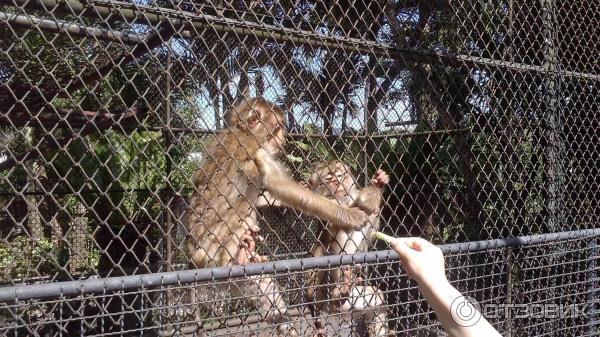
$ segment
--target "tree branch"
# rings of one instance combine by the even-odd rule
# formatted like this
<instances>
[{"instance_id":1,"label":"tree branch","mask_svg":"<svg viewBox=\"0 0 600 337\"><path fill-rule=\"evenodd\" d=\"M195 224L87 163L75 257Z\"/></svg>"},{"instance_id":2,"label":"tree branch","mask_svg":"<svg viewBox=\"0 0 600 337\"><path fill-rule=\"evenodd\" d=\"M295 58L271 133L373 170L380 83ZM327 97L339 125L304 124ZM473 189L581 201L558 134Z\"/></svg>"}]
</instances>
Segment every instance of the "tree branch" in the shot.
<instances>
[{"instance_id":1,"label":"tree branch","mask_svg":"<svg viewBox=\"0 0 600 337\"><path fill-rule=\"evenodd\" d=\"M46 142L41 142L37 144L47 143L44 145L38 145L26 152L15 156L1 163L0 164L0 171L6 170L22 162L39 158L44 153L65 147L72 140L77 137L83 138L84 137L95 133L99 133L116 125L125 119L135 118L138 111L137 107L126 111L118 116L118 119L106 118L95 122L91 121L77 132L57 140L50 136L45 137Z\"/></svg>"}]
</instances>

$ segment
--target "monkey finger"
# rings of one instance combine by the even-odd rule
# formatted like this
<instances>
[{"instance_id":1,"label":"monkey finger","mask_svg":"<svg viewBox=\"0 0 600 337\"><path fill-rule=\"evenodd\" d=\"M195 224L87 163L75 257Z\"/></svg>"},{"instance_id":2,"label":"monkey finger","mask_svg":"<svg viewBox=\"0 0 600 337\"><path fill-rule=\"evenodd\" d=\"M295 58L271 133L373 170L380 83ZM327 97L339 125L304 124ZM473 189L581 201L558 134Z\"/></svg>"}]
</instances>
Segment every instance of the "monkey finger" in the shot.
<instances>
[{"instance_id":1,"label":"monkey finger","mask_svg":"<svg viewBox=\"0 0 600 337\"><path fill-rule=\"evenodd\" d=\"M250 239L247 241L249 245L249 251L253 252L256 248L256 241L254 236L250 236Z\"/></svg>"},{"instance_id":2,"label":"monkey finger","mask_svg":"<svg viewBox=\"0 0 600 337\"><path fill-rule=\"evenodd\" d=\"M238 264L243 265L248 263L247 251L244 249L239 249L236 255L236 259Z\"/></svg>"},{"instance_id":3,"label":"monkey finger","mask_svg":"<svg viewBox=\"0 0 600 337\"><path fill-rule=\"evenodd\" d=\"M381 180L382 180L382 183L386 185L390 183L390 176L386 173L384 173L384 174Z\"/></svg>"},{"instance_id":4,"label":"monkey finger","mask_svg":"<svg viewBox=\"0 0 600 337\"><path fill-rule=\"evenodd\" d=\"M249 239L242 239L244 240L240 242L240 246L242 247L249 252L253 252L255 249L256 245L254 239L251 237L247 238Z\"/></svg>"},{"instance_id":5,"label":"monkey finger","mask_svg":"<svg viewBox=\"0 0 600 337\"><path fill-rule=\"evenodd\" d=\"M240 238L240 245L242 245L247 248L250 244L250 242L254 241L254 237L252 235L248 234L243 234Z\"/></svg>"},{"instance_id":6,"label":"monkey finger","mask_svg":"<svg viewBox=\"0 0 600 337\"><path fill-rule=\"evenodd\" d=\"M324 328L317 328L319 329L315 329L314 336L312 337L326 337L327 335L327 330Z\"/></svg>"},{"instance_id":7,"label":"monkey finger","mask_svg":"<svg viewBox=\"0 0 600 337\"><path fill-rule=\"evenodd\" d=\"M381 187L388 184L390 179L388 174L384 171L380 169L379 169L374 176L372 180L372 183L378 187Z\"/></svg>"},{"instance_id":8,"label":"monkey finger","mask_svg":"<svg viewBox=\"0 0 600 337\"><path fill-rule=\"evenodd\" d=\"M268 257L263 255L259 255L258 253L254 252L251 253L250 261L253 263L259 263L266 262L268 261Z\"/></svg>"}]
</instances>

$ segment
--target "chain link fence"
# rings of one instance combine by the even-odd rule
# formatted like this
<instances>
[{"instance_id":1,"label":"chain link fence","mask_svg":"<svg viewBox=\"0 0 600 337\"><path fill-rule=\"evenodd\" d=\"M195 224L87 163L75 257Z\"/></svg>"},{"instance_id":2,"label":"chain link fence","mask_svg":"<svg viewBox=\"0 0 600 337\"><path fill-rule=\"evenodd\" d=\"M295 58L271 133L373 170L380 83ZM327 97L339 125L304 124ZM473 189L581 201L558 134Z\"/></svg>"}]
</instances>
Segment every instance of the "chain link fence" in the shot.
<instances>
[{"instance_id":1,"label":"chain link fence","mask_svg":"<svg viewBox=\"0 0 600 337\"><path fill-rule=\"evenodd\" d=\"M600 4L594 1L515 0L449 1L340 0L334 1L0 0L0 293L0 334L8 336L198 336L275 335L275 326L266 322L244 295L230 289L248 278L271 274L288 306L287 315L299 335L314 335L314 319L308 307L306 274L313 269L333 271L357 263L355 284L379 290L387 333L399 336L444 336L429 308L386 247L378 243L355 255L312 257L310 251L323 228L317 220L286 207L268 207L257 212L264 241L256 248L270 259L266 263L203 269L189 269L186 218L194 188L191 178L205 158L207 143L228 128L223 115L240 100L263 96L284 109L287 141L281 158L296 181L306 181L320 160L339 160L350 167L358 185L366 187L379 167L390 175L379 220L383 232L399 236L421 236L439 244L447 254L448 275L456 286L483 305L496 305L485 313L504 336L598 336L598 249L600 197L598 134L600 98L599 30ZM346 312L338 308L320 316L328 336L379 335L370 330L369 310ZM498 307L531 305L586 305L586 312L575 315L528 315Z\"/></svg>"}]
</instances>

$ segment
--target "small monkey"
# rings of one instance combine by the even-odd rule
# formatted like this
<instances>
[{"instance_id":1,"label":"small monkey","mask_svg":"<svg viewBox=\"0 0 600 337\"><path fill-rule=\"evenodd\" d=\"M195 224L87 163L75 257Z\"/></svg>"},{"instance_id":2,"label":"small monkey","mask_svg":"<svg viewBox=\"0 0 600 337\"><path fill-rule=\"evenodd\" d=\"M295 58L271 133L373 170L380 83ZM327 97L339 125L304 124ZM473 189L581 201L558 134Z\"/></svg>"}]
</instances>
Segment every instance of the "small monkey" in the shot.
<instances>
[{"instance_id":1,"label":"small monkey","mask_svg":"<svg viewBox=\"0 0 600 337\"><path fill-rule=\"evenodd\" d=\"M280 108L263 98L252 98L241 101L225 114L227 127L207 145L200 168L191 179L195 188L190 204L187 220L188 237L187 244L191 265L196 268L212 267L266 261L266 257L258 256L255 251L255 241L259 241L256 208L279 202L327 221L343 228L359 229L368 222L368 215L360 208L343 205L312 192L292 180L280 164L273 158L285 143L284 114ZM270 323L277 324L277 333L292 336L297 334L286 318L287 307L274 281L268 276L253 276L238 282L237 291L259 309L264 318ZM267 192L261 194L263 187Z\"/></svg>"},{"instance_id":2,"label":"small monkey","mask_svg":"<svg viewBox=\"0 0 600 337\"><path fill-rule=\"evenodd\" d=\"M316 163L315 172L309 179L308 186L312 191L331 198L342 204L359 207L369 214L370 221L368 225L359 230L350 230L342 228L327 222L320 231L317 241L311 250L311 255L316 256L346 254L353 254L360 251L367 251L369 246L372 242L372 234L379 229L379 215L382 199L381 188L389 183L389 176L382 170L378 170L372 179L370 184L360 190L349 167L341 161L332 160ZM384 294L374 286L353 285L353 275L352 268L347 266L326 271L322 270L314 271L308 274L308 285L307 296L312 314L315 318L316 336L325 336L323 325L319 318L321 311L364 314L367 321L368 332L369 336L388 336L391 332L387 329ZM361 279L356 276L355 281L361 283Z\"/></svg>"}]
</instances>

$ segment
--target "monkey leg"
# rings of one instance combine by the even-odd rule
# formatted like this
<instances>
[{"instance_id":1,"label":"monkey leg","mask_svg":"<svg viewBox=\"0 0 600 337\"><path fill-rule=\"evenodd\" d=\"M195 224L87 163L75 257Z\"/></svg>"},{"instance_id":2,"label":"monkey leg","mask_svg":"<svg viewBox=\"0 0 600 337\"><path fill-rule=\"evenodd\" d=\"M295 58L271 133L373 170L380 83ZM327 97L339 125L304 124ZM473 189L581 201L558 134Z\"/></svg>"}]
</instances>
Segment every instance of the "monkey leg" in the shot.
<instances>
[{"instance_id":1,"label":"monkey leg","mask_svg":"<svg viewBox=\"0 0 600 337\"><path fill-rule=\"evenodd\" d=\"M239 296L247 298L252 305L257 308L261 317L269 323L277 325L276 330L278 334L288 336L298 336L295 330L289 322L287 315L287 305L282 297L281 292L276 282L271 277L259 275L254 276L235 282L237 286L233 288L237 291ZM258 235L258 227L249 229L242 235L239 250L237 257L238 262L250 262L255 263L268 261L266 256L260 256L256 251L256 241L263 241L263 238Z\"/></svg>"},{"instance_id":2,"label":"monkey leg","mask_svg":"<svg viewBox=\"0 0 600 337\"><path fill-rule=\"evenodd\" d=\"M362 282L362 278L354 276L353 267L347 266L343 266L338 268L333 269L329 272L331 284L328 286L329 288L328 300L331 302L335 302L344 301L348 297L353 286L358 282L358 283Z\"/></svg>"},{"instance_id":3,"label":"monkey leg","mask_svg":"<svg viewBox=\"0 0 600 337\"><path fill-rule=\"evenodd\" d=\"M163 320L160 320L160 325L156 334L160 337L204 337L202 330L202 318L197 309L197 303L203 301L198 297L197 288L167 289L166 294L166 303L163 305L167 313Z\"/></svg>"},{"instance_id":4,"label":"monkey leg","mask_svg":"<svg viewBox=\"0 0 600 337\"><path fill-rule=\"evenodd\" d=\"M339 308L340 312L348 314L354 320L364 318L367 325L368 336L373 337L386 337L392 335L394 331L390 331L387 324L387 311L385 307L385 296L378 288L371 286L354 286L351 290L348 298Z\"/></svg>"},{"instance_id":5,"label":"monkey leg","mask_svg":"<svg viewBox=\"0 0 600 337\"><path fill-rule=\"evenodd\" d=\"M307 273L306 282L307 285L306 294L307 305L314 321L314 337L326 337L326 331L322 320L321 319L321 311L328 297L329 292L329 286L323 284L325 278L327 278L329 272L327 271L315 269L310 271ZM313 256L323 256L322 252L317 251L323 247L319 246L317 250L313 249L312 251L316 251L319 255L313 254Z\"/></svg>"},{"instance_id":6,"label":"monkey leg","mask_svg":"<svg viewBox=\"0 0 600 337\"><path fill-rule=\"evenodd\" d=\"M313 336L316 337L325 337L326 335L326 330L324 326L323 322L321 319L321 313L319 309L313 304L309 304L309 309L314 320L314 332Z\"/></svg>"},{"instance_id":7,"label":"monkey leg","mask_svg":"<svg viewBox=\"0 0 600 337\"><path fill-rule=\"evenodd\" d=\"M287 314L287 305L282 296L278 285L270 276L252 276L244 280L238 281L239 287L240 295L248 299L251 304L257 308L263 320L276 325L276 331L279 335L286 336L299 336L293 326L289 321Z\"/></svg>"}]
</instances>

